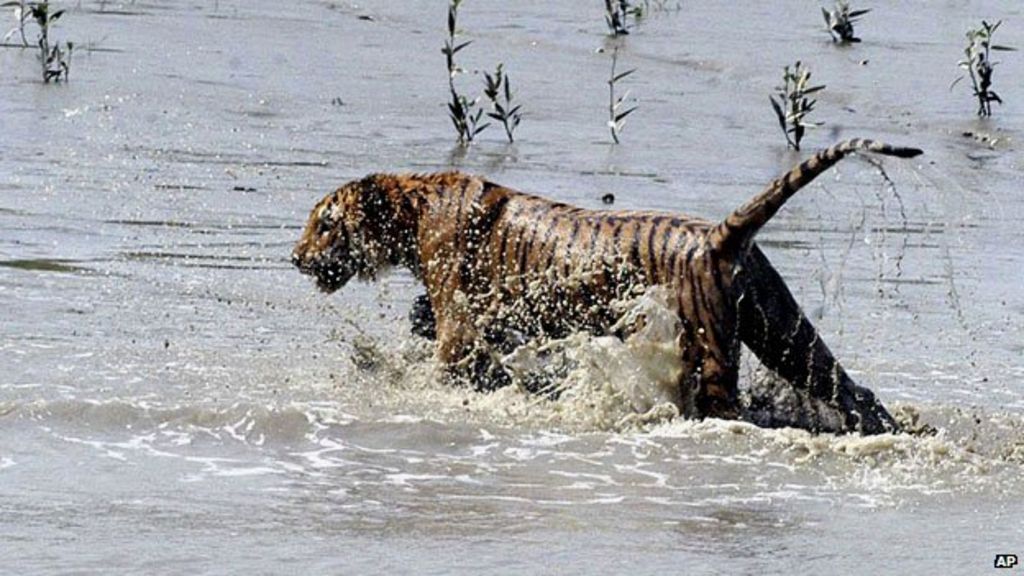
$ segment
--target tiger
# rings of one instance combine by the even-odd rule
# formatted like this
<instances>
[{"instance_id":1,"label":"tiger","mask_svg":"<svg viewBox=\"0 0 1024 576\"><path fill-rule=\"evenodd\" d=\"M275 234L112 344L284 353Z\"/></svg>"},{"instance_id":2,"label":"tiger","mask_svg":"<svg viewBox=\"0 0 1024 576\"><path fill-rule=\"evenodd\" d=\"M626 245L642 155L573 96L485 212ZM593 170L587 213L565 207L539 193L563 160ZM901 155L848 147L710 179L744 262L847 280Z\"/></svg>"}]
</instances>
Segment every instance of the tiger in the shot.
<instances>
[{"instance_id":1,"label":"tiger","mask_svg":"<svg viewBox=\"0 0 1024 576\"><path fill-rule=\"evenodd\" d=\"M746 346L764 366L791 387L838 410L842 421L831 430L808 423L811 432L875 434L900 431L898 423L869 389L857 385L843 369L753 238L793 195L847 155L860 151L902 158L918 156L922 150L854 138L820 151L781 176L719 222L668 212L637 210L589 210L510 189L483 178L454 171L426 174L373 174L345 184L316 203L290 258L302 273L313 276L320 290L331 294L355 278L370 281L389 268L404 267L425 285L426 298L416 303L429 318L420 328L436 338L436 357L451 376L466 376L482 365L497 374L492 344L510 334L551 336L579 330L605 335L616 320L612 303L632 287L663 286L673 295L682 328L677 338L683 367L677 403L681 414L697 418L743 419L739 388L741 344Z\"/></svg>"}]
</instances>

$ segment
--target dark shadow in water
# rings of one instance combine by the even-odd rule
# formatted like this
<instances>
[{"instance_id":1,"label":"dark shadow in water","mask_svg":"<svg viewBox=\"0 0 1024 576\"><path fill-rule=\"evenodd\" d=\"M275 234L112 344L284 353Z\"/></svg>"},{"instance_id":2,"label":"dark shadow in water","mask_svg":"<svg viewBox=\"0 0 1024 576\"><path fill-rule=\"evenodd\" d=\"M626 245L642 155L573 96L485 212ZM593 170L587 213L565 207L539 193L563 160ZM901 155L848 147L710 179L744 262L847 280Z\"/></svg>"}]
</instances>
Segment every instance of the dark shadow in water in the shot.
<instances>
[{"instance_id":1,"label":"dark shadow in water","mask_svg":"<svg viewBox=\"0 0 1024 576\"><path fill-rule=\"evenodd\" d=\"M461 144L457 144L450 149L445 165L449 168L457 170L461 169L462 164L468 152L469 146Z\"/></svg>"},{"instance_id":2,"label":"dark shadow in water","mask_svg":"<svg viewBox=\"0 0 1024 576\"><path fill-rule=\"evenodd\" d=\"M283 258L273 259L260 258L247 256L236 256L213 254L196 254L155 251L133 251L123 253L124 259L129 261L146 262L158 261L163 262L171 262L178 266L186 268L236 269L253 270L276 270L291 269L290 262Z\"/></svg>"},{"instance_id":3,"label":"dark shadow in water","mask_svg":"<svg viewBox=\"0 0 1024 576\"><path fill-rule=\"evenodd\" d=\"M73 260L63 259L16 259L14 260L0 261L0 267L18 269L18 270L80 274L87 273L92 273L91 269L75 265L77 262Z\"/></svg>"}]
</instances>

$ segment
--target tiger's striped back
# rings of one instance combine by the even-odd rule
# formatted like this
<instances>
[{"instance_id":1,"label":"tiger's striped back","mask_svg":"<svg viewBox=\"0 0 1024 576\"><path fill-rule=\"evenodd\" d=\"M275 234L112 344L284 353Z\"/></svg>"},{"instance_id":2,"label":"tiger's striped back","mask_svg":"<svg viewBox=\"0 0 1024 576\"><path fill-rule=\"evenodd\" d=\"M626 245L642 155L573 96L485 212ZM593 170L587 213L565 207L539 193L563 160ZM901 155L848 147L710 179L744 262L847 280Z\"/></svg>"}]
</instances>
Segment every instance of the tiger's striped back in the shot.
<instances>
[{"instance_id":1,"label":"tiger's striped back","mask_svg":"<svg viewBox=\"0 0 1024 576\"><path fill-rule=\"evenodd\" d=\"M498 273L504 276L529 276L554 270L559 278L567 278L575 271L583 271L604 265L624 267L653 284L670 283L679 264L673 257L688 248L698 246L711 225L705 221L662 213L635 211L611 212L586 210L530 196L518 194L505 205L503 216L497 222L490 247L490 257L500 264Z\"/></svg>"}]
</instances>

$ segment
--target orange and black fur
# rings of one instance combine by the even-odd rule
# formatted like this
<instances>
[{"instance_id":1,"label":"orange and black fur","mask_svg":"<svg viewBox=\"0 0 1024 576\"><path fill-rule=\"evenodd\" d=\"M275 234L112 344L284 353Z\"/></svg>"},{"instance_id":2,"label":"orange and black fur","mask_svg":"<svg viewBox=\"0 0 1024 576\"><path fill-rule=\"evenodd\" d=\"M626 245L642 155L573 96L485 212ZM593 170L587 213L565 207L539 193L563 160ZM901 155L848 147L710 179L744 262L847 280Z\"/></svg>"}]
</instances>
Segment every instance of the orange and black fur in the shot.
<instances>
[{"instance_id":1,"label":"orange and black fur","mask_svg":"<svg viewBox=\"0 0 1024 576\"><path fill-rule=\"evenodd\" d=\"M916 157L920 150L854 139L815 154L717 224L686 216L646 211L591 211L517 192L477 177L454 172L426 175L373 175L347 184L324 198L314 209L291 258L302 272L313 275L323 291L334 292L354 276L370 279L387 266L405 266L424 282L435 319L438 357L455 374L480 374L479 365L489 363L488 344L509 333L559 335L576 329L605 333L615 321L611 303L637 287L667 285L676 298L683 330L680 336L684 368L679 407L684 414L700 417L740 418L738 375L741 342L765 365L794 387L840 411L845 422L835 431L877 433L898 430L895 421L869 390L856 385L844 371L800 309L777 272L754 243L754 236L791 196L845 156L859 150L900 157Z\"/></svg>"}]
</instances>

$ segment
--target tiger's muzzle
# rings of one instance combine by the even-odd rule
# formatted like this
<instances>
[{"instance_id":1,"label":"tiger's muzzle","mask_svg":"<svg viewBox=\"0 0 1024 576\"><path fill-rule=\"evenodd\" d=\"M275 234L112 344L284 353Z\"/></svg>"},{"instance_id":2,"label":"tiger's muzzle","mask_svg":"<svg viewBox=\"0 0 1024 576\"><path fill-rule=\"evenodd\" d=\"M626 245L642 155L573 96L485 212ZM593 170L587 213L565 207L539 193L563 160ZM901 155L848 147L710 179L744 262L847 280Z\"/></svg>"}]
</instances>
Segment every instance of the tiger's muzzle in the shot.
<instances>
[{"instance_id":1,"label":"tiger's muzzle","mask_svg":"<svg viewBox=\"0 0 1024 576\"><path fill-rule=\"evenodd\" d=\"M325 257L304 258L297 252L293 252L291 256L291 262L304 274L314 277L318 288L327 295L343 287L356 273L355 267L345 265L336 259Z\"/></svg>"}]
</instances>

